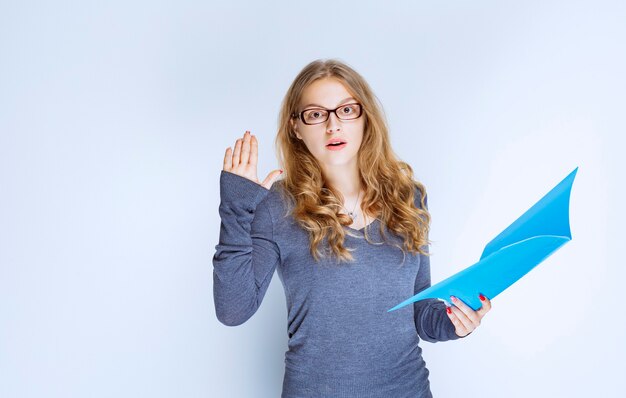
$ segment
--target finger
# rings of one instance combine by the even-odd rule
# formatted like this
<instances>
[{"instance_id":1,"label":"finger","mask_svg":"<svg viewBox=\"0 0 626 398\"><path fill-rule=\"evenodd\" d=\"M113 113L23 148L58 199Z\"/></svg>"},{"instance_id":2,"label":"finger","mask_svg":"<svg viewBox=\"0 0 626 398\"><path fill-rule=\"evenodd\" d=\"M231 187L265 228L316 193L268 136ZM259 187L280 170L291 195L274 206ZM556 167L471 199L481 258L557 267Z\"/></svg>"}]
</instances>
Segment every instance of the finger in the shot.
<instances>
[{"instance_id":1,"label":"finger","mask_svg":"<svg viewBox=\"0 0 626 398\"><path fill-rule=\"evenodd\" d=\"M238 167L238 166L240 162L241 140L242 139L238 139L236 142L234 152L232 161L233 167Z\"/></svg>"},{"instance_id":2,"label":"finger","mask_svg":"<svg viewBox=\"0 0 626 398\"><path fill-rule=\"evenodd\" d=\"M491 310L492 304L491 306L491 301L485 295L481 294L479 294L479 299L481 300L482 306L478 311L477 311L481 318L489 311Z\"/></svg>"},{"instance_id":3,"label":"finger","mask_svg":"<svg viewBox=\"0 0 626 398\"><path fill-rule=\"evenodd\" d=\"M470 332L475 329L475 327L471 320L465 315L465 313L458 308L453 305L449 307L452 311L452 314L448 314L450 315L454 315L457 319L459 323L458 325L462 328L469 333Z\"/></svg>"},{"instance_id":4,"label":"finger","mask_svg":"<svg viewBox=\"0 0 626 398\"><path fill-rule=\"evenodd\" d=\"M250 133L251 132L247 131L244 135L242 146L242 150L240 160L241 164L246 165L248 164L250 151Z\"/></svg>"},{"instance_id":5,"label":"finger","mask_svg":"<svg viewBox=\"0 0 626 398\"><path fill-rule=\"evenodd\" d=\"M225 171L229 171L230 173L232 166L232 151L230 147L229 146L226 150L224 159L223 168Z\"/></svg>"},{"instance_id":6,"label":"finger","mask_svg":"<svg viewBox=\"0 0 626 398\"><path fill-rule=\"evenodd\" d=\"M454 305L458 307L472 323L477 327L480 323L480 317L477 312L467 305L461 300L454 296L450 296Z\"/></svg>"},{"instance_id":7,"label":"finger","mask_svg":"<svg viewBox=\"0 0 626 398\"><path fill-rule=\"evenodd\" d=\"M250 164L255 166L257 165L258 155L258 143L256 137L252 134L251 141L250 155L249 162Z\"/></svg>"},{"instance_id":8,"label":"finger","mask_svg":"<svg viewBox=\"0 0 626 398\"><path fill-rule=\"evenodd\" d=\"M468 330L464 323L459 319L455 312L456 309L457 313L459 310L454 308L454 306L449 306L446 310L448 316L452 323L455 327L455 333L459 336L464 336L470 333L472 330Z\"/></svg>"},{"instance_id":9,"label":"finger","mask_svg":"<svg viewBox=\"0 0 626 398\"><path fill-rule=\"evenodd\" d=\"M272 185L274 182L282 172L281 170L275 170L267 176L261 185L263 185L266 189L270 189Z\"/></svg>"}]
</instances>

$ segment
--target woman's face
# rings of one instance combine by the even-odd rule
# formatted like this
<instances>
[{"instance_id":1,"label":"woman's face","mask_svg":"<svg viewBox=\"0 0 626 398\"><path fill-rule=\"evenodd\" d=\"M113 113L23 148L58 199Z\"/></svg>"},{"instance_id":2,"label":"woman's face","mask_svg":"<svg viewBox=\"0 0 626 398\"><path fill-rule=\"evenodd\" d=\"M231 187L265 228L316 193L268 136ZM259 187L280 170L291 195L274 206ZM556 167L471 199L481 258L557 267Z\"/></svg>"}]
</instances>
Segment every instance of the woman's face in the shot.
<instances>
[{"instance_id":1,"label":"woman's face","mask_svg":"<svg viewBox=\"0 0 626 398\"><path fill-rule=\"evenodd\" d=\"M299 117L293 125L297 137L303 141L313 156L324 166L337 166L353 164L357 165L357 156L363 137L365 116L363 111L359 118L348 120L340 120L335 113L330 112L326 121L318 124L307 125ZM340 81L332 78L324 78L311 83L304 91L297 112L301 112L308 109L320 108L331 109L357 102L346 89ZM335 148L327 145L331 139L339 139L347 143L343 147ZM351 108L339 108L336 113L342 112L346 115L351 113ZM314 118L319 114L313 114Z\"/></svg>"}]
</instances>

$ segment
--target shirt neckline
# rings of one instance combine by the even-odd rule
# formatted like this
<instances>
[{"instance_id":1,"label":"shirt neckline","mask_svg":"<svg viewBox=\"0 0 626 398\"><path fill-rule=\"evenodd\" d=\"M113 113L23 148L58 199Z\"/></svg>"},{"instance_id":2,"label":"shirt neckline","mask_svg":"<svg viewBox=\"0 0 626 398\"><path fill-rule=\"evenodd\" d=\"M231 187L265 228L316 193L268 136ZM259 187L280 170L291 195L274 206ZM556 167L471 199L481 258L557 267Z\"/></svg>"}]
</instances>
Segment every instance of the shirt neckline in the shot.
<instances>
[{"instance_id":1,"label":"shirt neckline","mask_svg":"<svg viewBox=\"0 0 626 398\"><path fill-rule=\"evenodd\" d=\"M347 228L351 229L353 231L359 232L363 232L365 228L370 226L379 220L376 217L373 221L363 227L359 229L356 229L349 226L344 226Z\"/></svg>"}]
</instances>

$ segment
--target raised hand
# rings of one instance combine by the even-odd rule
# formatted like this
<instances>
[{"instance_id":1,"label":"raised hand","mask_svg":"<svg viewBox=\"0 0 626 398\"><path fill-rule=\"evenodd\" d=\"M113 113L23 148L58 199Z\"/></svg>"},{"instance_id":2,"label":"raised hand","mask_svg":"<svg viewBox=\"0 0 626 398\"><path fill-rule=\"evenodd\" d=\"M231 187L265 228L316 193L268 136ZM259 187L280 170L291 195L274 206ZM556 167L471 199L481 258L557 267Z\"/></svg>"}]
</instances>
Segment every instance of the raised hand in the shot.
<instances>
[{"instance_id":1,"label":"raised hand","mask_svg":"<svg viewBox=\"0 0 626 398\"><path fill-rule=\"evenodd\" d=\"M282 172L282 170L275 170L269 173L263 182L259 182L257 175L258 143L255 136L246 131L243 138L237 139L234 148L234 154L229 146L225 154L223 170L246 178L264 187L269 190L277 178Z\"/></svg>"},{"instance_id":2,"label":"raised hand","mask_svg":"<svg viewBox=\"0 0 626 398\"><path fill-rule=\"evenodd\" d=\"M479 297L483 304L481 308L475 311L461 300L451 295L452 303L455 304L447 308L448 316L455 327L455 333L460 337L465 337L480 325L481 320L484 316L491 308L491 301L485 296L480 293Z\"/></svg>"}]
</instances>

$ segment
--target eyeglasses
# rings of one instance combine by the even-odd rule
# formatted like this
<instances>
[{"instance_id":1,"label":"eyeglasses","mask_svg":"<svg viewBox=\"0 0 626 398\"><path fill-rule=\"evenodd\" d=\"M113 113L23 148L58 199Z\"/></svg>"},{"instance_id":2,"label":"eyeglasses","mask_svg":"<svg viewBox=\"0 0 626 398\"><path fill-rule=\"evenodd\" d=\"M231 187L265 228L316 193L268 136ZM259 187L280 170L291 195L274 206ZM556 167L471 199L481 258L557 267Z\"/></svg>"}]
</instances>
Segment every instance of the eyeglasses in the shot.
<instances>
[{"instance_id":1,"label":"eyeglasses","mask_svg":"<svg viewBox=\"0 0 626 398\"><path fill-rule=\"evenodd\" d=\"M359 118L362 113L362 106L358 103L349 103L351 104L346 104L334 109L316 108L312 108L304 110L301 112L292 114L293 119L299 117L305 125L313 125L322 123L327 121L331 112L335 114L340 120L351 120Z\"/></svg>"}]
</instances>

